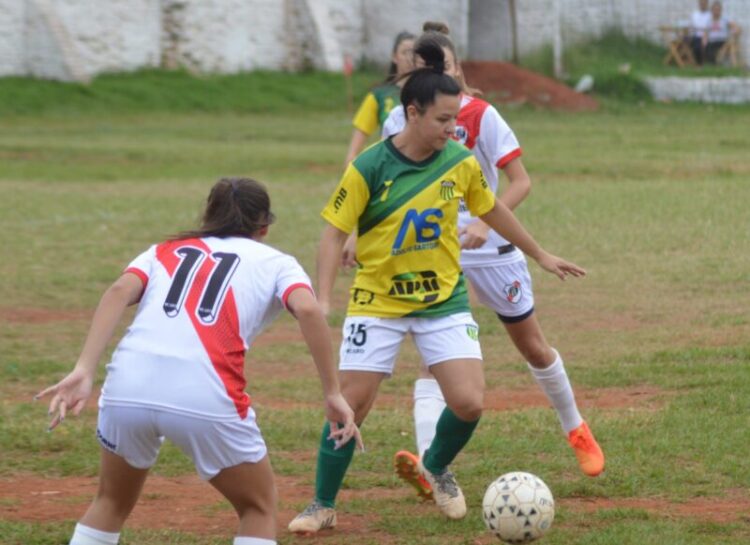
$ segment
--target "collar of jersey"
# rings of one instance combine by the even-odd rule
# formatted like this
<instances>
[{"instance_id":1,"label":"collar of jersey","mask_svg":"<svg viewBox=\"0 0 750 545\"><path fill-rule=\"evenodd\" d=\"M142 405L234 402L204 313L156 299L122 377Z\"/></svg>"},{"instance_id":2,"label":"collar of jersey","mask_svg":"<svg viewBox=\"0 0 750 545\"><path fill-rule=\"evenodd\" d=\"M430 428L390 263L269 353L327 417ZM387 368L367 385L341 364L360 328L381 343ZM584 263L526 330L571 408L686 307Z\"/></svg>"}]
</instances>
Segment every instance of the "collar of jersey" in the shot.
<instances>
[{"instance_id":1,"label":"collar of jersey","mask_svg":"<svg viewBox=\"0 0 750 545\"><path fill-rule=\"evenodd\" d=\"M418 162L412 160L400 152L392 142L394 135L387 138L384 142L387 149L401 162L417 167L423 167L428 165L436 159L441 154L443 150L437 150L424 160Z\"/></svg>"}]
</instances>

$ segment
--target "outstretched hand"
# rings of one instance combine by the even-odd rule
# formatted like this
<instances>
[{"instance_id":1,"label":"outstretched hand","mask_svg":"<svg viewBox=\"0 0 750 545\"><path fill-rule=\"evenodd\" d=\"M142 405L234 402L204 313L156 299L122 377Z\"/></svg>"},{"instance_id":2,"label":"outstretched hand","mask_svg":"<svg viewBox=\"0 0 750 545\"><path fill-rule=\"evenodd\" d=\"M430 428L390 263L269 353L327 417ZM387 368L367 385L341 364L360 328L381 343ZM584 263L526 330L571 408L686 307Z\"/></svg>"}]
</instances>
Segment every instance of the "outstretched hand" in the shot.
<instances>
[{"instance_id":1,"label":"outstretched hand","mask_svg":"<svg viewBox=\"0 0 750 545\"><path fill-rule=\"evenodd\" d=\"M586 270L573 263L565 260L561 258L545 252L542 255L537 261L540 266L545 270L554 274L563 280L569 275L576 277L582 277L586 275Z\"/></svg>"},{"instance_id":2,"label":"outstretched hand","mask_svg":"<svg viewBox=\"0 0 750 545\"><path fill-rule=\"evenodd\" d=\"M352 439L356 441L356 446L360 451L364 452L364 446L359 429L354 421L354 412L340 393L326 398L326 419L329 421L331 432L328 438L334 440L334 448L339 449Z\"/></svg>"},{"instance_id":3,"label":"outstretched hand","mask_svg":"<svg viewBox=\"0 0 750 545\"><path fill-rule=\"evenodd\" d=\"M38 400L49 394L54 394L50 402L48 413L52 418L48 427L49 432L60 424L70 411L75 417L80 414L92 392L93 384L93 378L90 374L83 370L76 368L58 383L43 390L36 395L33 399Z\"/></svg>"}]
</instances>

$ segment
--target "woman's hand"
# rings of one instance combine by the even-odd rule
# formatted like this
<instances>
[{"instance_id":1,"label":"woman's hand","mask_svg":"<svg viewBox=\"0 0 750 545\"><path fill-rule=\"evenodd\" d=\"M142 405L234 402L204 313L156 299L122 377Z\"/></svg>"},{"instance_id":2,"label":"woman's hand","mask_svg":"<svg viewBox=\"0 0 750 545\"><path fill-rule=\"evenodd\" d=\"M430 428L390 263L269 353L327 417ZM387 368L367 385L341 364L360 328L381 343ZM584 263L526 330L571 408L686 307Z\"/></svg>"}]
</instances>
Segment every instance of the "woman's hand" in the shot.
<instances>
[{"instance_id":1,"label":"woman's hand","mask_svg":"<svg viewBox=\"0 0 750 545\"><path fill-rule=\"evenodd\" d=\"M487 224L479 220L478 220L471 223L459 230L459 235L461 242L461 249L475 249L481 247L487 241L490 228Z\"/></svg>"},{"instance_id":2,"label":"woman's hand","mask_svg":"<svg viewBox=\"0 0 750 545\"><path fill-rule=\"evenodd\" d=\"M69 411L76 417L80 414L92 392L93 384L93 376L85 370L76 367L72 372L56 384L43 390L36 395L34 399L39 399L49 394L54 394L51 400L48 412L52 417L48 428L49 432L59 425L65 418Z\"/></svg>"},{"instance_id":3,"label":"woman's hand","mask_svg":"<svg viewBox=\"0 0 750 545\"><path fill-rule=\"evenodd\" d=\"M341 261L343 268L349 269L357 266L356 255L356 248L357 236L356 232L352 232L347 238L342 251Z\"/></svg>"},{"instance_id":4,"label":"woman's hand","mask_svg":"<svg viewBox=\"0 0 750 545\"><path fill-rule=\"evenodd\" d=\"M339 393L326 397L326 419L329 421L331 432L328 438L334 440L335 445L334 449L339 449L354 438L357 448L364 453L364 446L359 429L354 421L354 413L342 395Z\"/></svg>"},{"instance_id":5,"label":"woman's hand","mask_svg":"<svg viewBox=\"0 0 750 545\"><path fill-rule=\"evenodd\" d=\"M537 261L537 262L543 269L556 275L562 280L565 280L565 277L569 275L576 277L582 277L586 275L586 270L575 264L567 261L561 258L543 251Z\"/></svg>"}]
</instances>

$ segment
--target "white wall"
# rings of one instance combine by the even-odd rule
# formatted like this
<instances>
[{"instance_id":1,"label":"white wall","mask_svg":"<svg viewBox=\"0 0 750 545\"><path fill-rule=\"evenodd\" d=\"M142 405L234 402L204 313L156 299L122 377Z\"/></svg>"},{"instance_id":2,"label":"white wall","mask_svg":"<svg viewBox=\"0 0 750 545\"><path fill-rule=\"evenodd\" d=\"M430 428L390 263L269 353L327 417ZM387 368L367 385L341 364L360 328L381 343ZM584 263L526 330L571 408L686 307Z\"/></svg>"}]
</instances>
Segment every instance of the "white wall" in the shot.
<instances>
[{"instance_id":1,"label":"white wall","mask_svg":"<svg viewBox=\"0 0 750 545\"><path fill-rule=\"evenodd\" d=\"M0 0L0 76L17 75L25 74L26 70L25 63L25 55L23 45L24 37L25 3L19 0Z\"/></svg>"},{"instance_id":2,"label":"white wall","mask_svg":"<svg viewBox=\"0 0 750 545\"><path fill-rule=\"evenodd\" d=\"M493 58L482 49L493 49L500 58L510 58L509 40L486 40L481 36L509 32L504 15L494 22L478 13L478 6L494 5L489 11L508 5L506 0L0 0L0 75L29 75L60 79L84 78L106 71L124 71L153 66L184 67L194 71L229 73L257 69L298 69L310 66L325 69L340 69L344 55L350 55L355 62L362 60L387 65L395 35L405 29L419 35L424 20L447 22L461 58L468 58L470 34L474 58ZM662 40L657 27L687 20L698 0L558 0L562 7L562 33L564 45L598 36L615 25L631 36L642 36L658 42ZM516 0L519 51L522 56L552 42L554 4L556 0ZM724 0L725 14L742 26L742 55L746 63L750 58L750 0Z\"/></svg>"}]
</instances>

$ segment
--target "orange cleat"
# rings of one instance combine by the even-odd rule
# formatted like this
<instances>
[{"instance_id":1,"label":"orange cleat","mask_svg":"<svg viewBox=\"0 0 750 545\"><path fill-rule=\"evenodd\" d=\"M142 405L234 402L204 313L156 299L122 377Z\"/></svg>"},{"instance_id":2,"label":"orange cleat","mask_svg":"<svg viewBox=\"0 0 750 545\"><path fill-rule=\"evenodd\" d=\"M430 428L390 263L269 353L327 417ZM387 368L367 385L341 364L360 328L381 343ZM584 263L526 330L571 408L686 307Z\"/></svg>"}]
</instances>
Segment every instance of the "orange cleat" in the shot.
<instances>
[{"instance_id":1,"label":"orange cleat","mask_svg":"<svg viewBox=\"0 0 750 545\"><path fill-rule=\"evenodd\" d=\"M419 497L427 501L433 500L433 492L431 486L427 481L420 473L418 468L419 458L415 455L408 451L398 451L394 457L394 465L397 475L415 489Z\"/></svg>"},{"instance_id":2,"label":"orange cleat","mask_svg":"<svg viewBox=\"0 0 750 545\"><path fill-rule=\"evenodd\" d=\"M605 458L603 452L585 421L579 427L571 431L568 436L569 443L573 449L578 460L581 470L588 476L594 477L600 474L604 469Z\"/></svg>"}]
</instances>

